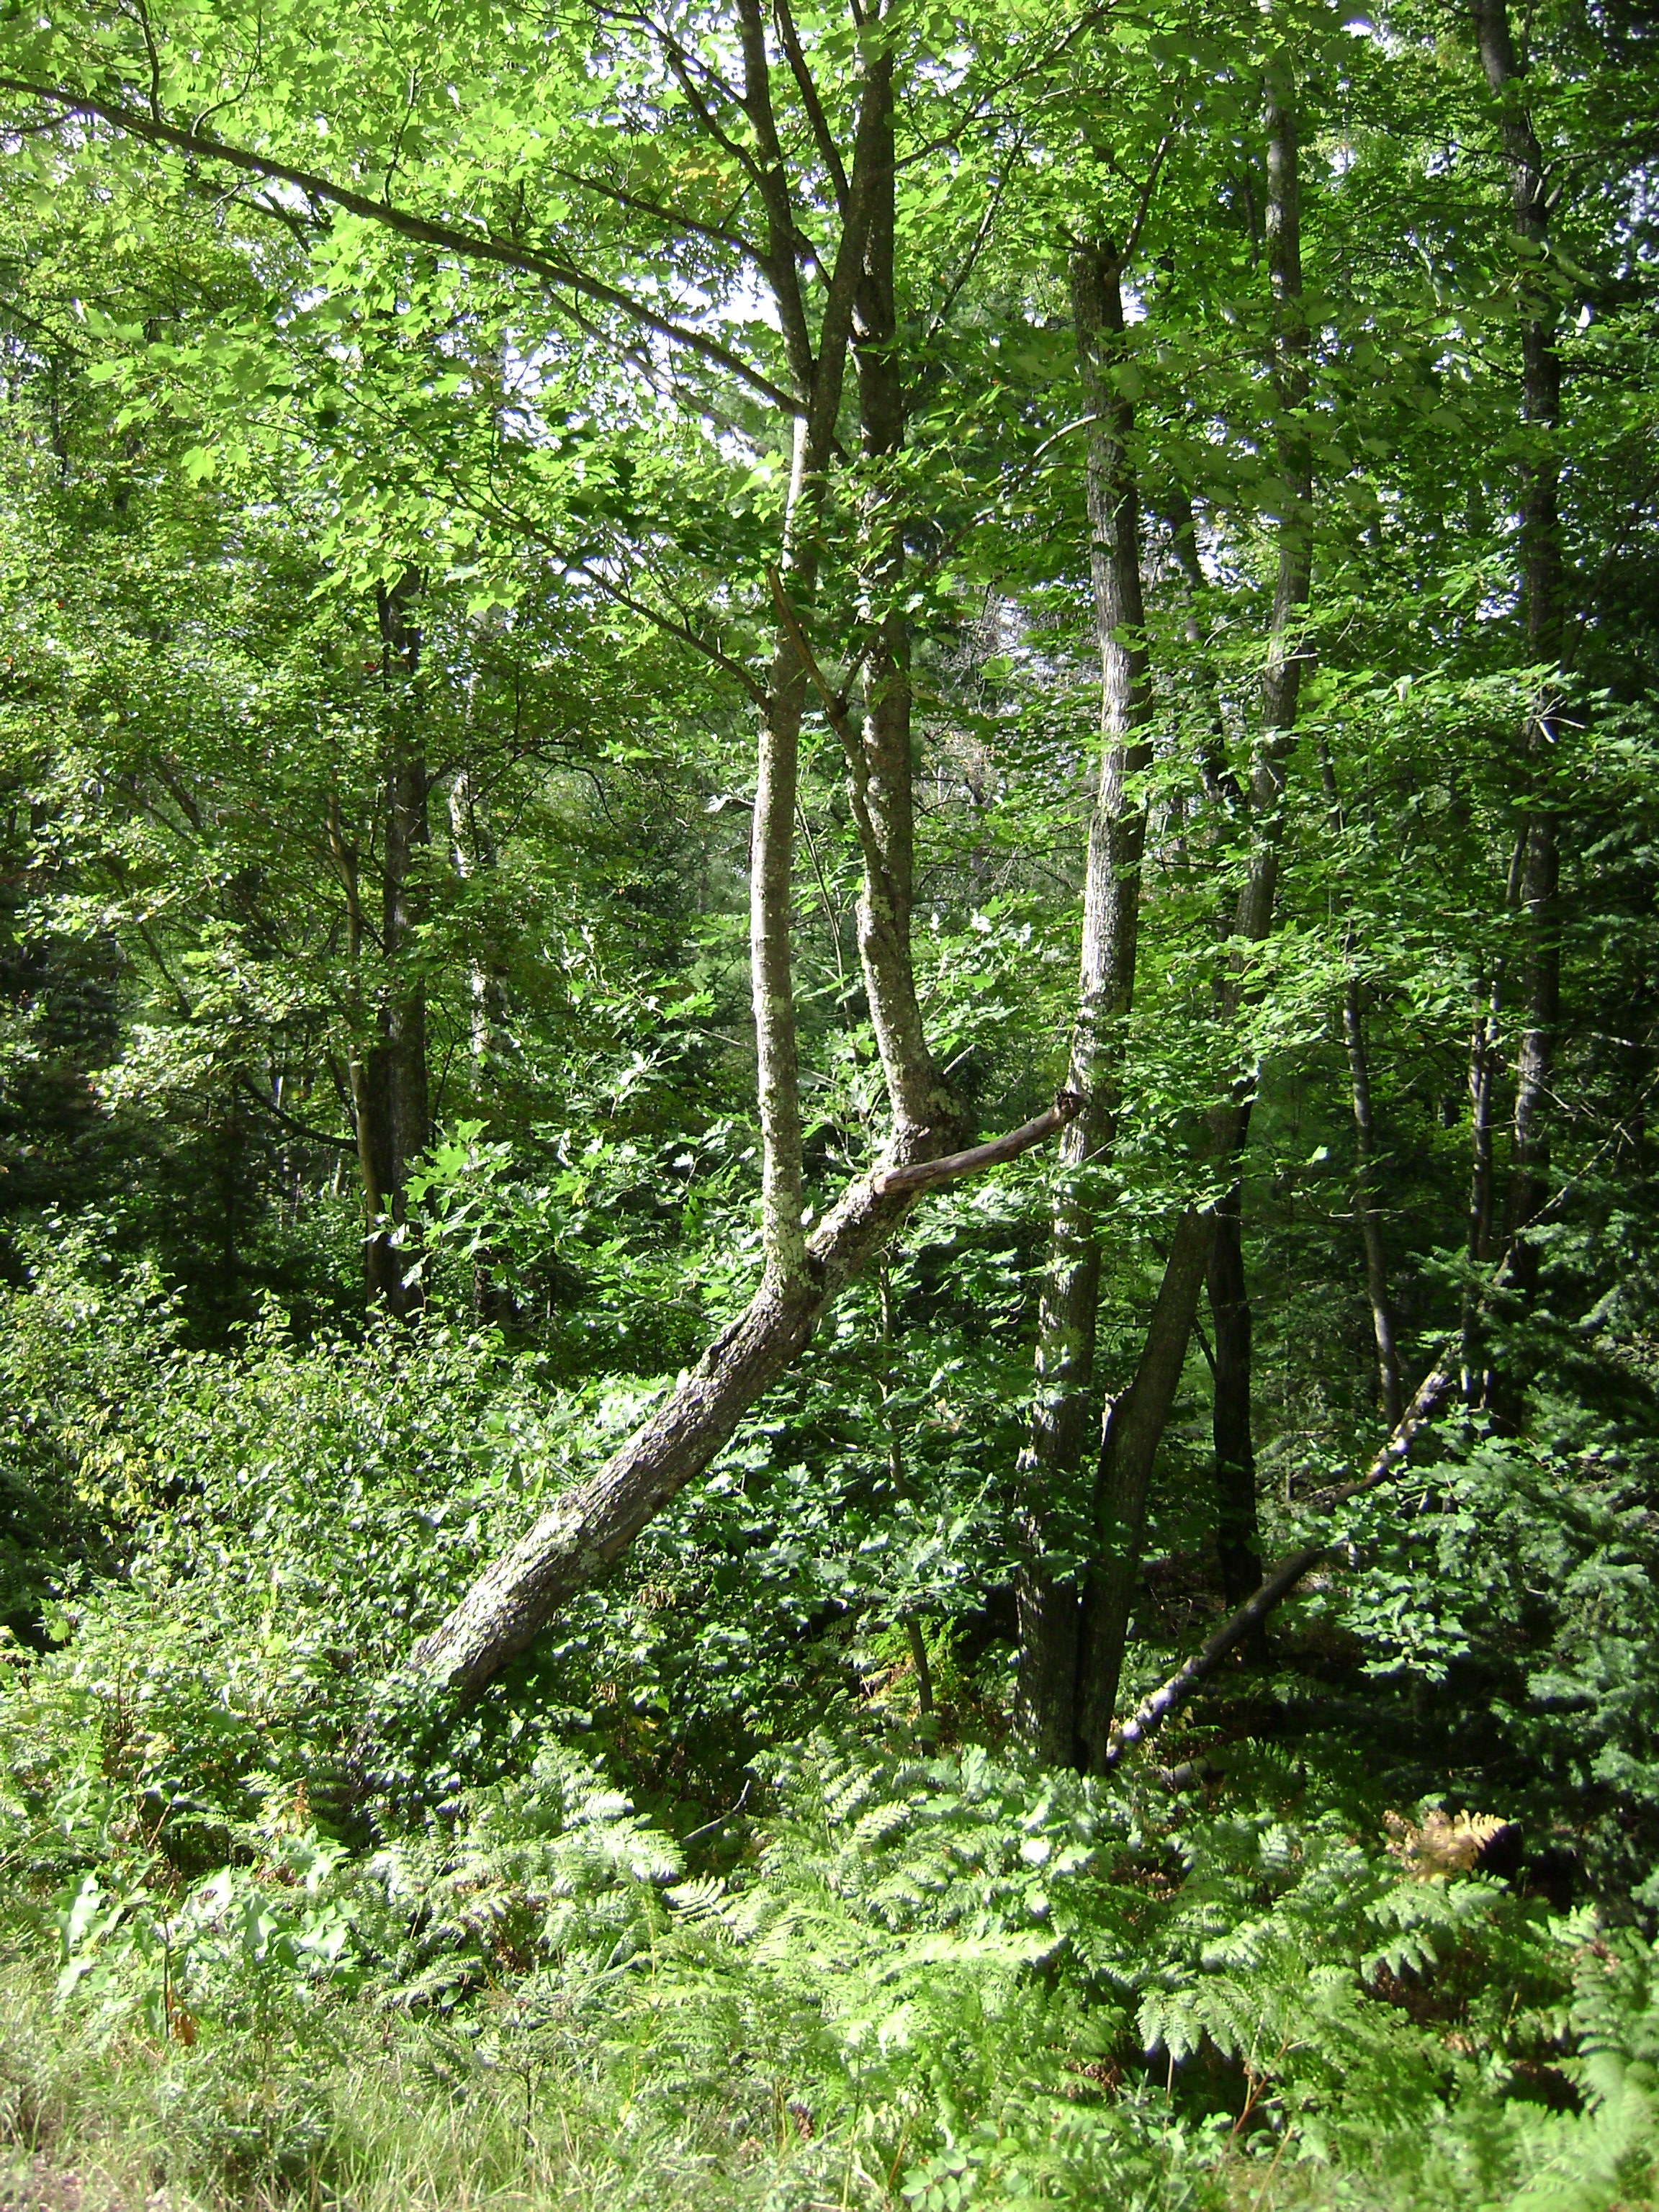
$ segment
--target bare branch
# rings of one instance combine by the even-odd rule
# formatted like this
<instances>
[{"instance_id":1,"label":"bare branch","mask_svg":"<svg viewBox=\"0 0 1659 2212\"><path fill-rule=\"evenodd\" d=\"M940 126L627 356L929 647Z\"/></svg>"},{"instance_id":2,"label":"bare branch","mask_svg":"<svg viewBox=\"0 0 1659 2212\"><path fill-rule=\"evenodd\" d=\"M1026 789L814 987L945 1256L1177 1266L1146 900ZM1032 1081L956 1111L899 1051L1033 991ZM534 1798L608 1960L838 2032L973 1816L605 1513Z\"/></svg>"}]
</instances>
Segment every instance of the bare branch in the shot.
<instances>
[{"instance_id":1,"label":"bare branch","mask_svg":"<svg viewBox=\"0 0 1659 2212\"><path fill-rule=\"evenodd\" d=\"M1104 1757L1107 1768L1116 1765L1127 1751L1147 1738L1261 1626L1312 1569L1334 1557L1340 1547L1321 1543L1298 1550L1271 1568L1253 1595L1229 1618L1203 1647L1142 1702L1130 1718L1112 1732ZM1397 1474L1407 1457L1413 1438L1452 1391L1456 1378L1449 1340L1444 1352L1421 1383L1408 1408L1363 1476L1335 1491L1330 1502L1336 1504L1374 1489Z\"/></svg>"},{"instance_id":2,"label":"bare branch","mask_svg":"<svg viewBox=\"0 0 1659 2212\"><path fill-rule=\"evenodd\" d=\"M847 174L804 53L788 0L773 0L775 16L790 67L800 94L817 144L835 189L839 210L845 215L849 192Z\"/></svg>"},{"instance_id":3,"label":"bare branch","mask_svg":"<svg viewBox=\"0 0 1659 2212\"><path fill-rule=\"evenodd\" d=\"M1012 1159L1045 1140L1077 1116L1085 1103L1080 1095L1062 1089L1048 1109L1019 1127L992 1140L942 1157L878 1171L872 1179L872 1187L879 1196L923 1192Z\"/></svg>"}]
</instances>

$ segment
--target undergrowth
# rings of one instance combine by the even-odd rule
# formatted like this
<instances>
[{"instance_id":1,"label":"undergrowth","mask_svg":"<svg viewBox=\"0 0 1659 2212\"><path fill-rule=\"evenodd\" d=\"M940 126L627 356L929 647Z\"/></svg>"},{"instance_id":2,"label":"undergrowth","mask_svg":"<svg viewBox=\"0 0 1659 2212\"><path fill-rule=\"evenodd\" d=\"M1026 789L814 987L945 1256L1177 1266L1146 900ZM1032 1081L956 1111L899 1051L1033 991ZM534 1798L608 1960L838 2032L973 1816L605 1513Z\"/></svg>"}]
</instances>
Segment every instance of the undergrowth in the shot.
<instances>
[{"instance_id":1,"label":"undergrowth","mask_svg":"<svg viewBox=\"0 0 1659 2212\"><path fill-rule=\"evenodd\" d=\"M640 1394L559 1395L490 1338L431 1330L301 1347L270 1325L233 1359L182 1347L163 1300L93 1288L15 1306L7 1439L17 1479L76 1505L86 1541L57 1561L34 1643L0 1645L0 2124L14 2195L82 2205L437 2207L1130 2208L1510 2206L1618 2212L1659 2203L1659 1966L1648 1941L1652 1686L1645 1448L1598 1434L1449 1435L1398 1525L1353 1523L1366 1565L1301 1606L1269 1670L1230 1674L1190 1708L1153 1758L1211 1754L1218 1778L1174 1796L1148 1759L1104 1781L1030 1767L1006 1743L1006 1659L942 1598L925 1632L937 1710L921 1713L901 1587L859 1590L827 1525L794 1540L759 1480L667 1515L623 1577L587 1597L457 1726L389 1669L531 1502L559 1483L574 1438L627 1423ZM757 1554L710 1515L772 1515ZM1143 1641L1132 1666L1150 1679L1164 1655Z\"/></svg>"}]
</instances>

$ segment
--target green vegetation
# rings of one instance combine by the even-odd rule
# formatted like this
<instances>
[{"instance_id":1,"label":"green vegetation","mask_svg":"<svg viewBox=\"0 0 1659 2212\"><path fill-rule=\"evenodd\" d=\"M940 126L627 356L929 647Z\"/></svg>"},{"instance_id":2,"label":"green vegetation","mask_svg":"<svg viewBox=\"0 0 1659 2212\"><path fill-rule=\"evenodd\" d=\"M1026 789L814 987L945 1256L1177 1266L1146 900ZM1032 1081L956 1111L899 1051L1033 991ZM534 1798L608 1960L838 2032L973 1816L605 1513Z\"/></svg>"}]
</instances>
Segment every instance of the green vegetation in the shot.
<instances>
[{"instance_id":1,"label":"green vegetation","mask_svg":"<svg viewBox=\"0 0 1659 2212\"><path fill-rule=\"evenodd\" d=\"M1474 2207L1620 2212L1659 2203L1659 46L1629 0L1137 4L533 6L70 0L0 18L0 2201L69 2208L751 2207L757 2212Z\"/></svg>"}]
</instances>

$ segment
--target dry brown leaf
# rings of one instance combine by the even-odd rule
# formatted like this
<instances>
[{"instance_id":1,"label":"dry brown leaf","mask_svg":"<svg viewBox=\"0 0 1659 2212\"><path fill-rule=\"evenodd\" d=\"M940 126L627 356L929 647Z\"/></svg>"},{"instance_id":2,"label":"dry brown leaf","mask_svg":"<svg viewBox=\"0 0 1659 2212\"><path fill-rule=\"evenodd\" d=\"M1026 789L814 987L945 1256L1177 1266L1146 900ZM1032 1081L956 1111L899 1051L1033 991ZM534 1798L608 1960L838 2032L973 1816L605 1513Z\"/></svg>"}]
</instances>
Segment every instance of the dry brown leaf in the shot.
<instances>
[{"instance_id":1,"label":"dry brown leaf","mask_svg":"<svg viewBox=\"0 0 1659 2212\"><path fill-rule=\"evenodd\" d=\"M1510 1825L1503 1816L1462 1811L1453 1816L1438 1808L1426 1814L1420 1826L1396 1813L1385 1813L1382 1822L1391 1838L1385 1847L1417 1879L1431 1879L1472 1870L1487 1844Z\"/></svg>"}]
</instances>

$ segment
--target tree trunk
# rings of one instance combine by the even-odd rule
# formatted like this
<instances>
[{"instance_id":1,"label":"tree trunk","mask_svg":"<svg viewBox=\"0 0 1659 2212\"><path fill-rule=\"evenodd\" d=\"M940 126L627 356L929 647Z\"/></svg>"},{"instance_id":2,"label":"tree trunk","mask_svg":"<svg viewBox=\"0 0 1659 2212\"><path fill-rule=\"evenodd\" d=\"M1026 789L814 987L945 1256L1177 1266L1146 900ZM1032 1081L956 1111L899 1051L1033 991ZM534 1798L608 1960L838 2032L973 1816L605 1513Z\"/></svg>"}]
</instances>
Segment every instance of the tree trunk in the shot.
<instances>
[{"instance_id":1,"label":"tree trunk","mask_svg":"<svg viewBox=\"0 0 1659 2212\"><path fill-rule=\"evenodd\" d=\"M863 617L875 626L875 641L866 658L862 724L848 751L848 771L860 836L863 870L857 913L858 939L867 999L891 1114L893 1157L915 1159L955 1139L961 1124L960 1106L939 1074L927 1041L914 976L911 943L914 862L914 791L910 625L902 604L906 566L905 519L892 481L904 441L908 410L899 362L894 264L896 222L893 121L889 106L874 136L869 233L858 297L854 347L865 483L861 507Z\"/></svg>"},{"instance_id":2,"label":"tree trunk","mask_svg":"<svg viewBox=\"0 0 1659 2212\"><path fill-rule=\"evenodd\" d=\"M590 1480L557 1500L512 1548L485 1571L451 1614L416 1650L416 1666L465 1697L476 1694L501 1667L530 1643L562 1602L611 1565L634 1535L714 1458L747 1411L805 1349L823 1313L896 1231L923 1191L1017 1156L1066 1125L1080 1103L1064 1093L1050 1109L1002 1139L939 1159L878 1170L854 1183L806 1242L804 1270L787 1279L769 1266L746 1311L713 1343L654 1414Z\"/></svg>"},{"instance_id":3,"label":"tree trunk","mask_svg":"<svg viewBox=\"0 0 1659 2212\"><path fill-rule=\"evenodd\" d=\"M1267 246L1273 306L1273 371L1278 405L1276 449L1287 496L1280 527L1267 664L1262 680L1263 741L1256 747L1250 774L1252 865L1239 908L1237 935L1254 944L1267 934L1276 889L1279 811L1283 793L1285 763L1297 724L1305 649L1299 634L1310 594L1312 551L1312 448L1303 416L1310 396L1310 336L1304 302L1299 237L1299 175L1294 88L1287 63L1280 56L1266 71L1268 148Z\"/></svg>"},{"instance_id":4,"label":"tree trunk","mask_svg":"<svg viewBox=\"0 0 1659 2212\"><path fill-rule=\"evenodd\" d=\"M1472 10L1483 74L1501 106L1501 132L1516 229L1523 258L1520 279L1522 417L1533 436L1521 507L1521 556L1526 638L1534 662L1557 663L1562 652L1564 568L1559 511L1559 462L1553 443L1560 414L1561 366L1556 343L1556 306L1549 276L1548 202L1543 156L1522 93L1525 70L1514 49L1505 0L1473 0ZM1559 689L1547 681L1534 703L1526 734L1532 785L1519 891L1526 927L1523 1026L1516 1066L1513 1170L1509 1196L1509 1228L1515 1247L1510 1280L1525 1298L1536 1292L1539 1265L1538 1248L1522 1233L1548 1198L1550 1158L1548 1105L1559 1012L1559 853L1553 816L1540 800L1547 758L1557 737L1560 710Z\"/></svg>"},{"instance_id":5,"label":"tree trunk","mask_svg":"<svg viewBox=\"0 0 1659 2212\"><path fill-rule=\"evenodd\" d=\"M1206 650L1206 641L1202 611L1206 586L1200 555L1195 514L1190 496L1179 486L1168 500L1165 508L1174 550L1184 580L1183 629L1186 642L1194 653L1196 678L1204 705L1204 722L1200 738L1198 759L1205 793L1212 805L1231 815L1243 808L1243 793L1228 760L1220 690L1216 670Z\"/></svg>"},{"instance_id":6,"label":"tree trunk","mask_svg":"<svg viewBox=\"0 0 1659 2212\"><path fill-rule=\"evenodd\" d=\"M1074 1755L1079 1599L1078 1483L1090 1421L1101 1261L1089 1174L1100 1169L1114 1141L1121 1085L1121 1029L1133 1000L1146 807L1130 781L1150 764L1149 708L1137 488L1128 447L1133 412L1107 372L1125 327L1117 260L1099 243L1073 256L1070 282L1085 398L1090 411L1087 494L1097 637L1102 665L1101 766L1086 853L1079 996L1067 1085L1087 1102L1064 1136L1042 1291L1036 1358L1039 1389L1021 1472L1024 1559L1016 1577L1020 1637L1014 1725L1024 1741L1045 1762L1069 1762Z\"/></svg>"},{"instance_id":7,"label":"tree trunk","mask_svg":"<svg viewBox=\"0 0 1659 2212\"><path fill-rule=\"evenodd\" d=\"M998 1146L924 1164L913 1156L941 1148L933 1109L917 1112L925 1048L908 974L908 705L900 651L877 686L887 705L872 738L876 768L864 775L846 717L817 671L781 574L773 572L779 623L768 684L759 700L758 767L750 855L750 959L763 1150L763 1277L747 1310L708 1350L653 1418L588 1481L556 1504L483 1576L415 1655L420 1668L466 1696L477 1692L499 1668L528 1644L564 1600L611 1564L635 1533L714 1459L746 1412L803 1351L822 1312L898 1226L921 1188L1036 1143L1071 1116L1069 1100ZM790 939L799 738L809 678L816 678L854 768L851 781L866 862L872 927L860 931L873 1016L886 1025L896 1164L854 1183L809 1238L805 1235L798 1060ZM890 246L871 246L892 192L892 58L880 46L866 57L849 175L837 172L843 223L813 349L799 280L797 221L772 111L766 21L757 0L738 0L746 112L761 154L760 188L769 234L764 262L798 397L783 569L803 608L812 600L828 467L834 454L856 301L891 314ZM890 347L873 343L871 361L896 374Z\"/></svg>"},{"instance_id":8,"label":"tree trunk","mask_svg":"<svg viewBox=\"0 0 1659 2212\"><path fill-rule=\"evenodd\" d=\"M1391 1428L1401 1419L1404 1401L1401 1374L1389 1290L1381 1211L1376 1202L1375 1178L1375 1134L1361 986L1351 974L1344 982L1343 1029L1350 1074L1358 1166L1353 1197L1364 1246L1367 1297L1371 1314L1382 1412Z\"/></svg>"},{"instance_id":9,"label":"tree trunk","mask_svg":"<svg viewBox=\"0 0 1659 2212\"><path fill-rule=\"evenodd\" d=\"M1241 1182L1236 1182L1215 1208L1215 1227L1206 1275L1215 1336L1212 1431L1215 1458L1218 1550L1224 1593L1230 1607L1238 1606L1260 1583L1261 1553L1251 1417L1252 1321L1243 1258Z\"/></svg>"},{"instance_id":10,"label":"tree trunk","mask_svg":"<svg viewBox=\"0 0 1659 2212\"><path fill-rule=\"evenodd\" d=\"M1502 1022L1505 962L1500 951L1494 963L1489 983L1484 976L1476 981L1467 1083L1471 1110L1471 1168L1466 1252L1471 1265L1471 1279L1464 1292L1462 1310L1461 1389L1470 1407L1490 1404L1496 1379L1486 1359L1486 1297L1476 1289L1474 1275L1490 1262L1492 1254L1497 1192L1493 1143L1497 1083L1502 1070ZM1507 915L1517 907L1530 828L1523 826L1510 864L1504 906Z\"/></svg>"},{"instance_id":11,"label":"tree trunk","mask_svg":"<svg viewBox=\"0 0 1659 2212\"><path fill-rule=\"evenodd\" d=\"M1362 1237L1367 1293L1378 1364L1379 1388L1384 1414L1392 1428L1402 1416L1403 1389L1388 1279L1381 1212L1376 1199L1375 1133L1362 987L1353 970L1353 938L1352 926L1345 932L1342 1022L1356 1133L1357 1169L1352 1200ZM1340 842L1346 826L1329 748L1320 740L1321 770L1333 832Z\"/></svg>"},{"instance_id":12,"label":"tree trunk","mask_svg":"<svg viewBox=\"0 0 1659 2212\"><path fill-rule=\"evenodd\" d=\"M477 947L476 927L468 931L475 941L468 957L468 979L471 1004L469 1038L476 1079L483 1081L490 1066L507 1059L513 1048L507 1029L510 1003L501 975L493 969ZM484 807L468 770L464 766L452 777L447 799L453 862L460 882L471 885L488 878L496 866L495 848Z\"/></svg>"},{"instance_id":13,"label":"tree trunk","mask_svg":"<svg viewBox=\"0 0 1659 2212\"><path fill-rule=\"evenodd\" d=\"M1086 1586L1081 1628L1077 1717L1079 1764L1085 1772L1103 1769L1140 1559L1152 1468L1181 1379L1215 1231L1213 1215L1188 1210L1179 1220L1133 1380L1108 1410L1097 1472L1094 1531L1095 1559Z\"/></svg>"},{"instance_id":14,"label":"tree trunk","mask_svg":"<svg viewBox=\"0 0 1659 2212\"><path fill-rule=\"evenodd\" d=\"M1309 396L1309 331L1303 304L1295 91L1287 63L1279 56L1266 71L1269 198L1267 234L1273 301L1273 373L1279 407L1278 455L1288 495L1281 525L1267 663L1262 679L1262 734L1254 750L1249 777L1249 851L1233 926L1241 949L1220 991L1219 1017L1231 1023L1248 992L1248 949L1264 941L1271 928L1276 897L1285 763L1295 734L1304 650L1297 634L1309 595L1311 571L1312 451L1302 416ZM1097 1478L1094 1563L1090 1573L1079 1656L1079 1737L1085 1769L1099 1766L1105 1756L1141 1548L1153 1462L1183 1365L1215 1231L1212 1217L1184 1216L1170 1253L1134 1382L1107 1419ZM1236 1165L1247 1139L1254 1073L1242 1077L1232 1100L1212 1117L1217 1158L1223 1166ZM1241 1407L1247 1433L1249 1393L1247 1336L1234 1336L1227 1414L1230 1449L1237 1452ZM1244 1304L1241 1263L1229 1287L1230 1297Z\"/></svg>"},{"instance_id":15,"label":"tree trunk","mask_svg":"<svg viewBox=\"0 0 1659 2212\"><path fill-rule=\"evenodd\" d=\"M372 989L366 987L364 964L368 938L359 849L348 839L337 798L330 803L328 826L331 849L347 903L348 1019L351 1026L348 1085L366 1220L365 1271L370 1299L403 1317L420 1310L420 1278L407 1267L404 1179L408 1167L426 1148L429 1137L424 983L418 969L419 862L428 839L428 781L418 731L419 629L410 615L419 577L408 570L395 586L376 592L385 711L383 769L378 809L382 857L380 975Z\"/></svg>"},{"instance_id":16,"label":"tree trunk","mask_svg":"<svg viewBox=\"0 0 1659 2212\"><path fill-rule=\"evenodd\" d=\"M420 972L417 936L422 902L418 872L428 838L428 781L419 734L416 686L422 637L411 611L420 579L408 570L394 586L380 588L377 597L382 654L381 680L387 699L387 738L382 806L383 863L382 930L383 981L379 995L379 1039L365 1056L361 1081L382 1228L371 1234L368 1248L370 1287L396 1315L407 1317L421 1309L423 1295L408 1222L404 1187L408 1170L426 1149L430 1139L424 981Z\"/></svg>"}]
</instances>

